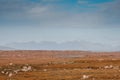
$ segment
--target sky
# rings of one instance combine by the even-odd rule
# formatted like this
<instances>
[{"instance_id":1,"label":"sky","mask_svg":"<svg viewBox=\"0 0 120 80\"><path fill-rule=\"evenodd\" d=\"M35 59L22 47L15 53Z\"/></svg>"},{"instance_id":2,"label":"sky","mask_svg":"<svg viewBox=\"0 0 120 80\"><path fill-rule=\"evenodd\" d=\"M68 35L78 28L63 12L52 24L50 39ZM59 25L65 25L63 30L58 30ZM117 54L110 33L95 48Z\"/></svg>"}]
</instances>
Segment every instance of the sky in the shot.
<instances>
[{"instance_id":1,"label":"sky","mask_svg":"<svg viewBox=\"0 0 120 80\"><path fill-rule=\"evenodd\" d=\"M37 42L46 41L52 41L60 43L62 42L77 41L86 41L98 43L114 45L120 45L120 35L119 37L120 31L120 4L120 0L0 0L0 45L5 45L9 43L20 42L28 42L33 41Z\"/></svg>"}]
</instances>

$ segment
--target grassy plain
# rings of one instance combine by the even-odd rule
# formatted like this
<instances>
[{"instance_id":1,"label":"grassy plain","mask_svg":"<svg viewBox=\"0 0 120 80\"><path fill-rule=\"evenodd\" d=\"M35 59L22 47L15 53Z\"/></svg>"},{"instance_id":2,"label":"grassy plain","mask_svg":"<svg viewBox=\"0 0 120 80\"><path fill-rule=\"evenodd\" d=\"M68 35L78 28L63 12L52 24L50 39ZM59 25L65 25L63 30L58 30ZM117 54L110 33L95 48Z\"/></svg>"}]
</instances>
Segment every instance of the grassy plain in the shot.
<instances>
[{"instance_id":1,"label":"grassy plain","mask_svg":"<svg viewBox=\"0 0 120 80\"><path fill-rule=\"evenodd\" d=\"M0 80L120 80L120 52L98 52L80 51L38 51L40 50L33 51L28 50L24 51L0 51ZM31 68L26 71L23 71L24 67L24 66L28 68L28 66ZM15 72L16 71L18 72Z\"/></svg>"}]
</instances>

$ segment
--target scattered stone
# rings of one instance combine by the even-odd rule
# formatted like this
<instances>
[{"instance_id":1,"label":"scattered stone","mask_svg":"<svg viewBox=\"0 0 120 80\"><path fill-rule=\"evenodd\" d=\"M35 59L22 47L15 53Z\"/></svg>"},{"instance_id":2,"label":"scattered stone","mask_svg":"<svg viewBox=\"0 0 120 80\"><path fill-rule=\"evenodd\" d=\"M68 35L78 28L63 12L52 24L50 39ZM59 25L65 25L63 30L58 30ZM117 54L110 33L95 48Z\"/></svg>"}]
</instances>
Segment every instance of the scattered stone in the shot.
<instances>
[{"instance_id":1,"label":"scattered stone","mask_svg":"<svg viewBox=\"0 0 120 80\"><path fill-rule=\"evenodd\" d=\"M48 69L43 69L44 72L48 71L46 70Z\"/></svg>"},{"instance_id":2,"label":"scattered stone","mask_svg":"<svg viewBox=\"0 0 120 80\"><path fill-rule=\"evenodd\" d=\"M3 74L6 72L2 71L0 72Z\"/></svg>"},{"instance_id":3,"label":"scattered stone","mask_svg":"<svg viewBox=\"0 0 120 80\"><path fill-rule=\"evenodd\" d=\"M8 77L12 77L13 75L14 74L10 72L8 75Z\"/></svg>"},{"instance_id":4,"label":"scattered stone","mask_svg":"<svg viewBox=\"0 0 120 80\"><path fill-rule=\"evenodd\" d=\"M82 78L84 79L88 79L90 77L87 75L83 75Z\"/></svg>"},{"instance_id":5,"label":"scattered stone","mask_svg":"<svg viewBox=\"0 0 120 80\"><path fill-rule=\"evenodd\" d=\"M111 65L107 66L104 66L105 69L112 69L114 67Z\"/></svg>"},{"instance_id":6,"label":"scattered stone","mask_svg":"<svg viewBox=\"0 0 120 80\"><path fill-rule=\"evenodd\" d=\"M10 66L14 65L12 64L14 63L9 63Z\"/></svg>"},{"instance_id":7,"label":"scattered stone","mask_svg":"<svg viewBox=\"0 0 120 80\"><path fill-rule=\"evenodd\" d=\"M18 70L17 70L12 71L16 74L20 71L19 68Z\"/></svg>"},{"instance_id":8,"label":"scattered stone","mask_svg":"<svg viewBox=\"0 0 120 80\"><path fill-rule=\"evenodd\" d=\"M24 67L20 70L24 72L31 71L32 70L31 66L22 66Z\"/></svg>"}]
</instances>

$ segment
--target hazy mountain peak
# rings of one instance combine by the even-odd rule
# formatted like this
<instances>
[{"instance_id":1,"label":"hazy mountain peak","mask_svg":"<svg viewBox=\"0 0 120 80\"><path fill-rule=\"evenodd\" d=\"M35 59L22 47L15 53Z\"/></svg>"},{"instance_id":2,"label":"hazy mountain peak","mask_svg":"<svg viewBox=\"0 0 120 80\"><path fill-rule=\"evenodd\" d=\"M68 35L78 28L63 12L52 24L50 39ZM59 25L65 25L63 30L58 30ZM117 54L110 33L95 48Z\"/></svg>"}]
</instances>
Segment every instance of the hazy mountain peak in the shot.
<instances>
[{"instance_id":1,"label":"hazy mountain peak","mask_svg":"<svg viewBox=\"0 0 120 80\"><path fill-rule=\"evenodd\" d=\"M0 50L14 50L14 48L4 46L0 46Z\"/></svg>"}]
</instances>

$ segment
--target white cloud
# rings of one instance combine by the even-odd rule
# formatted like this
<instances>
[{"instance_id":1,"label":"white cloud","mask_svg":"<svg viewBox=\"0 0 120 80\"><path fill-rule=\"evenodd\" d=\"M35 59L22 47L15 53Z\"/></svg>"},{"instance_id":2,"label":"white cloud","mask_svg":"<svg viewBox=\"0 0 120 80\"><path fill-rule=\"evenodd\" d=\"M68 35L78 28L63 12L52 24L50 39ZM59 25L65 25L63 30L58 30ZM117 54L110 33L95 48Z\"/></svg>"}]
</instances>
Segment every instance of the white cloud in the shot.
<instances>
[{"instance_id":1,"label":"white cloud","mask_svg":"<svg viewBox=\"0 0 120 80\"><path fill-rule=\"evenodd\" d=\"M27 11L27 14L35 17L36 15L36 17L40 16L44 14L48 11L48 7L44 6L38 6L34 7Z\"/></svg>"},{"instance_id":2,"label":"white cloud","mask_svg":"<svg viewBox=\"0 0 120 80\"><path fill-rule=\"evenodd\" d=\"M94 13L89 13L83 14L85 13L73 14L69 14L68 16L66 12L65 15L57 14L54 14L53 19L52 17L52 20L50 17L51 20L47 22L47 20L44 25L43 23L43 26L47 26L50 27L48 26L59 27L71 27L86 28L91 28L94 27L92 28L97 27L95 28L102 27L106 27L102 25L104 25L104 17L101 15L96 13L92 14ZM57 16L58 15L58 17L56 17L58 18L54 17L56 15Z\"/></svg>"},{"instance_id":3,"label":"white cloud","mask_svg":"<svg viewBox=\"0 0 120 80\"><path fill-rule=\"evenodd\" d=\"M70 13L69 11L63 9L63 5L62 7L59 5L48 4L36 3L26 3L22 0L23 1L18 0L15 2L15 0L12 0L15 4L13 6L12 2L8 3L4 3L4 5L0 5L0 9L3 9L0 14L5 15L0 17L7 17L9 19L16 18L21 19L22 17L23 21L26 17L27 18L34 21L38 20L38 24L41 20L43 23L41 24L47 26L47 25L51 26L55 26L74 27L72 26L79 27L96 27L104 25L104 22L105 24L107 20L108 22L113 19L111 18L114 17L113 21L114 20L119 18L120 10L119 11L120 7L119 5L120 1L118 0L113 1L115 2L110 2L98 4L92 4L88 6L96 6L96 10L97 9L99 10L94 11L87 9L86 12L82 12L79 8L73 10L72 12L72 9ZM79 0L77 1L81 4L87 4L88 2L88 0ZM45 1L53 2L56 1L62 1L60 0L42 0ZM1 8L1 7L5 7L5 9L3 8ZM61 10L61 11L59 10L60 8ZM110 15L109 16L109 17L106 16ZM78 11L79 11L81 12L77 12ZM89 12L90 10L91 12ZM8 13L10 14L7 14Z\"/></svg>"}]
</instances>

